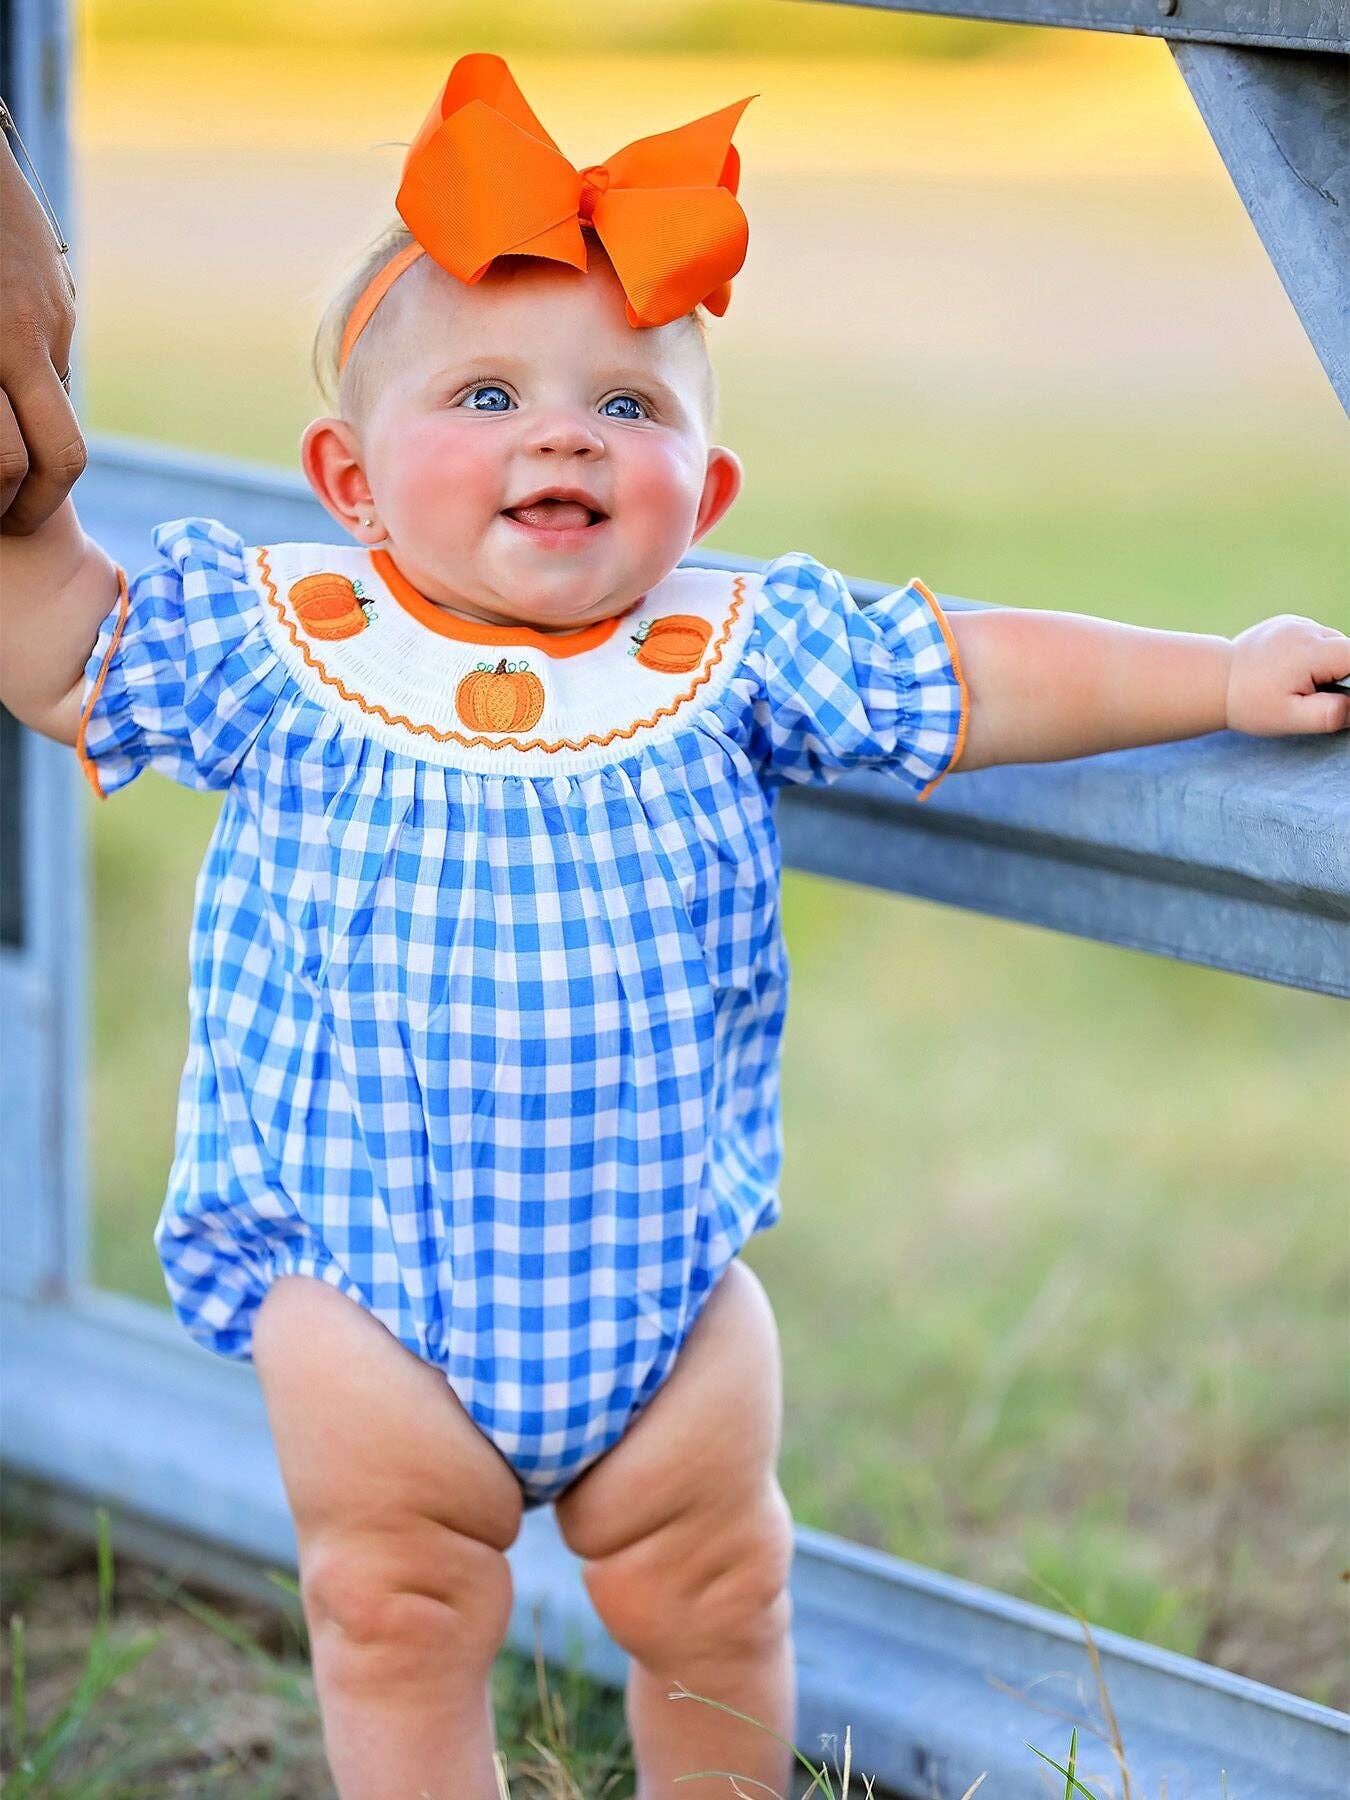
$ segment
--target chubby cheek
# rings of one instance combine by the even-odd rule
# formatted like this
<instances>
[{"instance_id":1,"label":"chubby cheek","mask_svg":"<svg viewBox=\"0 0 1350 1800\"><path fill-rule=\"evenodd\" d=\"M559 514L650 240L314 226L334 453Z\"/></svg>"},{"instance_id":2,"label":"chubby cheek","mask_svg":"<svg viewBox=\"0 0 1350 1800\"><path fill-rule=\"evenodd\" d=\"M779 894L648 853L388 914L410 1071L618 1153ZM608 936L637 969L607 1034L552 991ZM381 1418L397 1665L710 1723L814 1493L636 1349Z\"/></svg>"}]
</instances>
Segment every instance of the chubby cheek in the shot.
<instances>
[{"instance_id":1,"label":"chubby cheek","mask_svg":"<svg viewBox=\"0 0 1350 1800\"><path fill-rule=\"evenodd\" d=\"M386 525L396 538L412 541L430 537L439 541L481 531L501 505L502 477L496 461L483 443L467 444L461 434L430 424L408 427L387 460L383 483L384 497L380 501Z\"/></svg>"},{"instance_id":2,"label":"chubby cheek","mask_svg":"<svg viewBox=\"0 0 1350 1800\"><path fill-rule=\"evenodd\" d=\"M683 448L653 444L628 459L616 487L616 511L625 526L660 558L677 559L689 547L702 490L702 469Z\"/></svg>"}]
</instances>

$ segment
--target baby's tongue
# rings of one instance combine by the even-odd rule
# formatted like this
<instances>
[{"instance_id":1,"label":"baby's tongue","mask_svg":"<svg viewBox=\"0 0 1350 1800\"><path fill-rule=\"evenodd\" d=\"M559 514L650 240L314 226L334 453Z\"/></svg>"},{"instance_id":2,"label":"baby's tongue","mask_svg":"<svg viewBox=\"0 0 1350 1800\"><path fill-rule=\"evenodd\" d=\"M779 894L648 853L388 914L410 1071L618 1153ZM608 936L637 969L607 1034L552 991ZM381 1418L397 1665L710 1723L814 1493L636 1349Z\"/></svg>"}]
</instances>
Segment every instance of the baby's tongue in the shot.
<instances>
[{"instance_id":1,"label":"baby's tongue","mask_svg":"<svg viewBox=\"0 0 1350 1800\"><path fill-rule=\"evenodd\" d=\"M511 509L510 516L533 527L558 529L562 528L583 527L589 524L591 515L588 509L579 503L555 499L543 499L524 507Z\"/></svg>"}]
</instances>

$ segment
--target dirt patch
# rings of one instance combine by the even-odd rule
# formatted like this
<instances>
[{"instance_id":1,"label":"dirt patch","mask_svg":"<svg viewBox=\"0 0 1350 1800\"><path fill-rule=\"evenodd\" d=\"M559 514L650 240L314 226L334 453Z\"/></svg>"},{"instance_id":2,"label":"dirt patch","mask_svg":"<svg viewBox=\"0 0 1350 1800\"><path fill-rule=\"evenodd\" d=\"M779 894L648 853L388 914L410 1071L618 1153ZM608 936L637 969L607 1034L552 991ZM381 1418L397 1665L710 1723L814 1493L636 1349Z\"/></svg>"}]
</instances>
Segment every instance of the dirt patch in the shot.
<instances>
[{"instance_id":1,"label":"dirt patch","mask_svg":"<svg viewBox=\"0 0 1350 1800\"><path fill-rule=\"evenodd\" d=\"M92 1790L122 1799L151 1794L158 1800L247 1793L251 1800L332 1800L310 1674L299 1635L278 1612L182 1586L141 1563L118 1557L107 1649L128 1652L139 1642L151 1647L82 1714L41 1792L53 1795L94 1774L114 1784ZM4 1636L0 1657L7 1727L3 1766L9 1774L15 1769L15 1675L11 1620L23 1618L24 1660L23 1698L30 1754L75 1695L88 1658L99 1609L98 1559L94 1547L12 1516L5 1521L0 1581Z\"/></svg>"},{"instance_id":2,"label":"dirt patch","mask_svg":"<svg viewBox=\"0 0 1350 1800\"><path fill-rule=\"evenodd\" d=\"M31 1770L67 1714L68 1738L40 1779L13 1782L14 1800L250 1800L333 1800L299 1603L279 1585L276 1605L245 1601L116 1552L110 1591L93 1545L28 1515L12 1487L0 1523L0 1719L0 1768L7 1797L24 1751ZM543 1670L516 1654L504 1653L493 1669L493 1696L499 1743L508 1769L511 1800L631 1800L634 1776L620 1697L575 1669ZM13 1619L22 1619L25 1747L18 1744ZM118 1678L89 1692L90 1664L114 1665L120 1656L132 1663ZM108 1629L100 1642L100 1600Z\"/></svg>"}]
</instances>

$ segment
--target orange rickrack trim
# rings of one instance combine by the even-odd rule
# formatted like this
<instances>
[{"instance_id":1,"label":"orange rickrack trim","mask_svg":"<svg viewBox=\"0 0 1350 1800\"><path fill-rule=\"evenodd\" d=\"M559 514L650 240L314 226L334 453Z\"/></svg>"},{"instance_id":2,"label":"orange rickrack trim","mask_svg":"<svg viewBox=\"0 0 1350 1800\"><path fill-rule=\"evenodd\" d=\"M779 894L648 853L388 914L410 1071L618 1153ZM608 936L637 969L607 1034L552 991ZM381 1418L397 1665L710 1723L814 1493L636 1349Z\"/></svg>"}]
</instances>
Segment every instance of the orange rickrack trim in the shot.
<instances>
[{"instance_id":1,"label":"orange rickrack trim","mask_svg":"<svg viewBox=\"0 0 1350 1800\"><path fill-rule=\"evenodd\" d=\"M627 611L570 634L546 634L524 625L498 626L464 620L424 597L401 572L387 551L375 549L368 553L376 573L389 589L397 602L421 623L438 634L466 643L533 647L554 658L569 657L598 646L609 639L626 617L643 604L644 594Z\"/></svg>"},{"instance_id":2,"label":"orange rickrack trim","mask_svg":"<svg viewBox=\"0 0 1350 1800\"><path fill-rule=\"evenodd\" d=\"M946 768L925 785L918 795L920 801L926 799L939 783L956 770L965 747L970 709L969 691L963 672L954 634L943 610L932 593L923 582L915 578L909 584L920 592L932 610L948 647L961 696L961 713L956 747Z\"/></svg>"},{"instance_id":3,"label":"orange rickrack trim","mask_svg":"<svg viewBox=\"0 0 1350 1800\"><path fill-rule=\"evenodd\" d=\"M579 740L564 738L549 742L539 738L519 742L440 729L428 723L415 723L403 714L391 714L383 705L368 700L330 672L315 657L287 613L272 576L265 546L257 550L258 567L269 601L303 661L324 684L335 689L341 697L390 726L403 728L413 735L425 735L438 742L500 750L556 752L606 746L617 739L628 739L679 711L710 678L721 658L745 598L744 575L734 576L732 604L706 667L676 698L647 717L603 734L591 733Z\"/></svg>"},{"instance_id":4,"label":"orange rickrack trim","mask_svg":"<svg viewBox=\"0 0 1350 1800\"><path fill-rule=\"evenodd\" d=\"M82 711L77 730L75 747L80 766L99 800L108 798L102 788L94 761L87 753L86 742L88 721L103 687L107 674L117 650L129 615L129 597L126 573L119 565L117 571L119 586L119 615L112 639L92 689Z\"/></svg>"}]
</instances>

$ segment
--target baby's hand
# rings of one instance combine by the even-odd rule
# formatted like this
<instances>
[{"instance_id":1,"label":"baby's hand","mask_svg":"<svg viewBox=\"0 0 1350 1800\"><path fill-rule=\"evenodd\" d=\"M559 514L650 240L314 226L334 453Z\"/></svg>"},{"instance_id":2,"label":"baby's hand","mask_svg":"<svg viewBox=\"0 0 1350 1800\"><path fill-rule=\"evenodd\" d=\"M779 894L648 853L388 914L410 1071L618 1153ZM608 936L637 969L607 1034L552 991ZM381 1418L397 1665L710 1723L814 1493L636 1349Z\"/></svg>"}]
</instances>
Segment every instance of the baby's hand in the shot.
<instances>
[{"instance_id":1,"label":"baby's hand","mask_svg":"<svg viewBox=\"0 0 1350 1800\"><path fill-rule=\"evenodd\" d=\"M1350 727L1350 695L1317 691L1317 685L1350 678L1350 636L1302 617L1283 614L1257 624L1233 639L1227 693L1227 722L1229 729L1255 735L1280 735L1300 733L1328 733Z\"/></svg>"}]
</instances>

